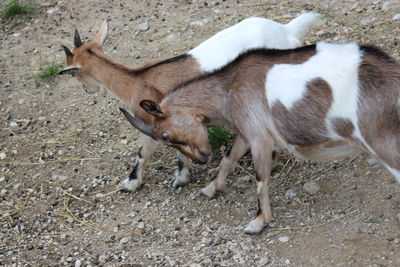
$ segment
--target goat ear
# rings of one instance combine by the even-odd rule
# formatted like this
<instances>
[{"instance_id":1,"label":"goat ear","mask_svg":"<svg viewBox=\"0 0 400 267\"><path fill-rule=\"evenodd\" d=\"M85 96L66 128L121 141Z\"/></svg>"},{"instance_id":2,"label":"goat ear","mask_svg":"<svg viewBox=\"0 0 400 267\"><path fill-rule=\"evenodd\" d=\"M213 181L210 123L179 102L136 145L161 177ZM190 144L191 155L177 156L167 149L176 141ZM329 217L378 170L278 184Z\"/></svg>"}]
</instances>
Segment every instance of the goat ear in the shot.
<instances>
[{"instance_id":1,"label":"goat ear","mask_svg":"<svg viewBox=\"0 0 400 267\"><path fill-rule=\"evenodd\" d=\"M80 67L76 66L69 66L59 72L58 75L64 75L69 74L73 75L78 73L82 71L82 69Z\"/></svg>"},{"instance_id":2,"label":"goat ear","mask_svg":"<svg viewBox=\"0 0 400 267\"><path fill-rule=\"evenodd\" d=\"M196 120L202 123L207 124L210 122L209 118L205 116L202 114L195 114L194 116Z\"/></svg>"},{"instance_id":3,"label":"goat ear","mask_svg":"<svg viewBox=\"0 0 400 267\"><path fill-rule=\"evenodd\" d=\"M82 46L82 42L78 31L79 30L75 29L74 39L74 43L75 47L79 48L78 47Z\"/></svg>"},{"instance_id":4,"label":"goat ear","mask_svg":"<svg viewBox=\"0 0 400 267\"><path fill-rule=\"evenodd\" d=\"M94 41L98 43L102 46L106 38L108 29L108 25L107 20L104 20L98 32L95 37Z\"/></svg>"},{"instance_id":5,"label":"goat ear","mask_svg":"<svg viewBox=\"0 0 400 267\"><path fill-rule=\"evenodd\" d=\"M139 105L147 112L152 115L159 118L163 117L165 115L163 111L161 111L161 109L159 105L153 101L149 100L142 100Z\"/></svg>"},{"instance_id":6,"label":"goat ear","mask_svg":"<svg viewBox=\"0 0 400 267\"><path fill-rule=\"evenodd\" d=\"M144 123L144 121L140 119L140 118L136 116L132 116L130 113L125 110L121 108L119 109L130 123L136 128L143 133L153 138L153 128L150 126Z\"/></svg>"}]
</instances>

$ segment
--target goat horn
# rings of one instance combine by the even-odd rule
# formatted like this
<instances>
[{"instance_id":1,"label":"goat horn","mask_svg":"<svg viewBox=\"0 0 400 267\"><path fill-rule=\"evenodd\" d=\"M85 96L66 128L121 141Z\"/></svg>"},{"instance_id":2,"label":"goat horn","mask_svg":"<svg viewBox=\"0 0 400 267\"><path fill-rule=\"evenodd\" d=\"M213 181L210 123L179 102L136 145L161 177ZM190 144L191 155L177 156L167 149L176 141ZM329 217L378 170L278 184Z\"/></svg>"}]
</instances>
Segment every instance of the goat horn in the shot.
<instances>
[{"instance_id":1,"label":"goat horn","mask_svg":"<svg viewBox=\"0 0 400 267\"><path fill-rule=\"evenodd\" d=\"M66 56L71 57L73 56L73 54L68 47L67 47L63 45L62 46L66 54Z\"/></svg>"},{"instance_id":2,"label":"goat horn","mask_svg":"<svg viewBox=\"0 0 400 267\"><path fill-rule=\"evenodd\" d=\"M75 29L74 42L75 47L79 47L82 46L82 42L78 31L79 30Z\"/></svg>"},{"instance_id":3,"label":"goat horn","mask_svg":"<svg viewBox=\"0 0 400 267\"><path fill-rule=\"evenodd\" d=\"M119 109L130 123L136 128L143 133L153 138L153 129L152 127L148 125L141 119L139 117L133 116L128 112L125 110L121 108L119 108Z\"/></svg>"}]
</instances>

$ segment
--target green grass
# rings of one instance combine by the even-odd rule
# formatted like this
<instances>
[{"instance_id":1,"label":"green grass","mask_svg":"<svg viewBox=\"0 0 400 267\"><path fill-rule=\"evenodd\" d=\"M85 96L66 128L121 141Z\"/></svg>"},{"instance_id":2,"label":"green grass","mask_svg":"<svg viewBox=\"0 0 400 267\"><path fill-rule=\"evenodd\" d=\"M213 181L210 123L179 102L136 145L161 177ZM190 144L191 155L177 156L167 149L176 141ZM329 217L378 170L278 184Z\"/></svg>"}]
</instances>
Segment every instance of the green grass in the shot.
<instances>
[{"instance_id":1,"label":"green grass","mask_svg":"<svg viewBox=\"0 0 400 267\"><path fill-rule=\"evenodd\" d=\"M21 2L17 0L12 0L7 4L6 4L4 8L0 13L1 17L2 17L6 19L11 19L13 18L31 14L32 12L33 14L33 4L30 2Z\"/></svg>"},{"instance_id":2,"label":"green grass","mask_svg":"<svg viewBox=\"0 0 400 267\"><path fill-rule=\"evenodd\" d=\"M208 128L208 135L210 146L214 153L218 151L222 145L226 146L231 144L234 136L228 129L228 128L224 126L222 127L212 127Z\"/></svg>"},{"instance_id":3,"label":"green grass","mask_svg":"<svg viewBox=\"0 0 400 267\"><path fill-rule=\"evenodd\" d=\"M52 63L45 63L41 68L40 66L40 71L35 77L38 82L43 82L50 83L54 82L57 76L59 71L62 69L62 65L58 63L54 62L50 62Z\"/></svg>"}]
</instances>

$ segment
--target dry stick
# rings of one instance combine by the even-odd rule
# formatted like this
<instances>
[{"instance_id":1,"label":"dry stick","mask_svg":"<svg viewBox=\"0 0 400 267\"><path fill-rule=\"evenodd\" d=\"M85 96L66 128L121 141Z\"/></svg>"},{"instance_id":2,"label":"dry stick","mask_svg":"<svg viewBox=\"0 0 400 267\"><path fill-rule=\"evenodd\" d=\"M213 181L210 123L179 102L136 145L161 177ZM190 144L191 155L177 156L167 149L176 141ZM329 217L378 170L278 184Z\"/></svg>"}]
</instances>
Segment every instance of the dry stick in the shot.
<instances>
[{"instance_id":1,"label":"dry stick","mask_svg":"<svg viewBox=\"0 0 400 267\"><path fill-rule=\"evenodd\" d=\"M242 166L240 164L236 165L249 175L252 176L254 175L252 174Z\"/></svg>"},{"instance_id":2,"label":"dry stick","mask_svg":"<svg viewBox=\"0 0 400 267\"><path fill-rule=\"evenodd\" d=\"M49 161L41 163L40 162L34 163L36 162L31 163L27 162L12 163L8 162L0 164L1 165L9 164L13 165L28 166L40 165L58 163L62 163L72 161L84 161L95 160L99 160L102 158L65 158L67 159L63 159L57 160Z\"/></svg>"},{"instance_id":3,"label":"dry stick","mask_svg":"<svg viewBox=\"0 0 400 267\"><path fill-rule=\"evenodd\" d=\"M68 204L66 204L66 200L64 200L64 208L65 208L67 212L70 216L66 215L67 216L78 222L83 225L86 225L93 228L98 229L109 231L109 230L105 228L95 224L89 223L83 220L81 220L74 215L68 207Z\"/></svg>"},{"instance_id":4,"label":"dry stick","mask_svg":"<svg viewBox=\"0 0 400 267\"><path fill-rule=\"evenodd\" d=\"M273 186L277 186L281 184L282 182L283 181L284 181L291 171L292 169L298 161L296 160L298 159L295 159L289 169L284 176L281 177L277 179L275 183L273 183Z\"/></svg>"},{"instance_id":5,"label":"dry stick","mask_svg":"<svg viewBox=\"0 0 400 267\"><path fill-rule=\"evenodd\" d=\"M271 228L268 230L275 231L291 230L295 230L310 229L315 228L327 225L337 221L355 213L359 212L359 210L355 210L348 213L337 217L326 222L314 225L299 227L294 227L276 228Z\"/></svg>"},{"instance_id":6,"label":"dry stick","mask_svg":"<svg viewBox=\"0 0 400 267\"><path fill-rule=\"evenodd\" d=\"M83 201L89 204L92 204L92 202L85 199L81 198L69 193L66 191L60 188L59 188L63 193L69 196L78 200Z\"/></svg>"},{"instance_id":7,"label":"dry stick","mask_svg":"<svg viewBox=\"0 0 400 267\"><path fill-rule=\"evenodd\" d=\"M36 267L34 266L38 266L31 263L26 261L27 260L22 259L23 262L28 265Z\"/></svg>"}]
</instances>

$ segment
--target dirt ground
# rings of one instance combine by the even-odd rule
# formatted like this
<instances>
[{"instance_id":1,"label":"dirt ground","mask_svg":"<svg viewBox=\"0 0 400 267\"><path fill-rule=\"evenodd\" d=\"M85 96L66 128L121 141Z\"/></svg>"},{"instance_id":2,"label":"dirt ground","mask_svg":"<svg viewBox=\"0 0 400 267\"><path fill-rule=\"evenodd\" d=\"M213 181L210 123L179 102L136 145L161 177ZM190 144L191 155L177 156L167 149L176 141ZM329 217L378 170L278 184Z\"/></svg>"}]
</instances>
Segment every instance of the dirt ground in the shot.
<instances>
[{"instance_id":1,"label":"dirt ground","mask_svg":"<svg viewBox=\"0 0 400 267\"><path fill-rule=\"evenodd\" d=\"M133 165L137 148L137 132L131 128L118 111L122 104L110 96L87 95L77 80L70 76L60 77L53 83L37 85L33 77L45 62L65 62L65 56L61 44L73 47L73 30L78 27L83 39L92 37L104 19L109 20L110 30L105 46L106 53L121 63L138 66L153 58L173 56L187 51L216 32L249 16L261 16L285 23L305 10L315 10L324 14L327 23L307 35L307 44L320 40L347 40L378 45L400 61L400 14L400 4L398 0L384 1L313 1L173 0L163 1L94 0L38 1L36 13L17 25L2 20L0 34L0 151L5 158L0 159L0 266L55 266L62 265L85 266L297 266L400 266L400 186L384 168L373 164L366 155L325 164L297 161L285 154L274 174L273 185L270 191L275 221L258 236L245 236L243 229L256 213L254 170L249 157L244 157L230 177L228 191L211 200L200 197L199 192L219 164L218 158L208 165L195 168L192 184L174 191L171 184L177 161L173 150L165 147L159 150L146 170L144 187L136 193L116 193L116 185L128 175ZM306 193L302 186L310 182L318 184L320 188L316 194ZM142 31L139 25L148 22L148 30Z\"/></svg>"}]
</instances>

